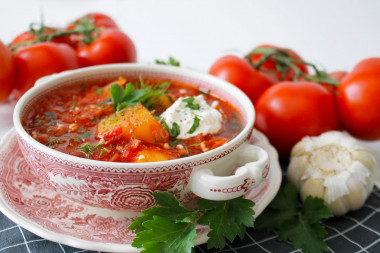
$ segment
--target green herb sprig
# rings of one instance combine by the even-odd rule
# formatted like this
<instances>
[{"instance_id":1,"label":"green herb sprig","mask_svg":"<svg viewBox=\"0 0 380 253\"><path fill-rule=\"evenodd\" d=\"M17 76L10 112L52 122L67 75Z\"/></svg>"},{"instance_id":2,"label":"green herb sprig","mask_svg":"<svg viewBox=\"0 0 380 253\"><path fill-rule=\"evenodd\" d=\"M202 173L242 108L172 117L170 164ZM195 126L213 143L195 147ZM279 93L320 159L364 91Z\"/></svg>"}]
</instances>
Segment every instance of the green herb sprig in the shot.
<instances>
[{"instance_id":1,"label":"green herb sprig","mask_svg":"<svg viewBox=\"0 0 380 253\"><path fill-rule=\"evenodd\" d=\"M169 126L163 118L159 120L159 121L166 131L169 133L170 137L175 138L180 134L180 126L175 122L173 122L172 127L171 129Z\"/></svg>"},{"instance_id":2,"label":"green herb sprig","mask_svg":"<svg viewBox=\"0 0 380 253\"><path fill-rule=\"evenodd\" d=\"M174 58L170 56L168 61L158 60L156 58L155 62L156 64L163 65L168 65L178 67L180 67L180 62L178 61Z\"/></svg>"},{"instance_id":3,"label":"green herb sprig","mask_svg":"<svg viewBox=\"0 0 380 253\"><path fill-rule=\"evenodd\" d=\"M88 157L89 157L93 154L94 150L95 150L102 146L102 144L101 143L97 144L84 143L84 144L80 146L80 151L86 155Z\"/></svg>"},{"instance_id":4,"label":"green herb sprig","mask_svg":"<svg viewBox=\"0 0 380 253\"><path fill-rule=\"evenodd\" d=\"M77 137L73 137L72 139L77 142L80 142L84 139L92 135L90 134L92 133L86 132L83 133L79 136Z\"/></svg>"},{"instance_id":5,"label":"green herb sprig","mask_svg":"<svg viewBox=\"0 0 380 253\"><path fill-rule=\"evenodd\" d=\"M49 147L57 145L61 143L62 139L60 138L55 138L55 139L48 141L45 145Z\"/></svg>"},{"instance_id":6,"label":"green herb sprig","mask_svg":"<svg viewBox=\"0 0 380 253\"><path fill-rule=\"evenodd\" d=\"M194 121L193 120L193 125L191 127L188 131L187 133L190 134L194 133L199 126L200 122L200 118L199 120L198 115L195 115L193 119Z\"/></svg>"},{"instance_id":7,"label":"green herb sprig","mask_svg":"<svg viewBox=\"0 0 380 253\"><path fill-rule=\"evenodd\" d=\"M207 247L223 249L226 243L226 238L231 242L238 236L243 239L246 227L253 227L254 223L254 212L252 208L255 203L242 197L225 201L213 201L202 199L198 200L198 209L194 210L190 210L186 208L173 196L166 192L154 192L153 194L156 201L159 206L150 208L142 211L142 216L136 217L134 221L128 228L134 230L137 236L132 243L132 247L145 248L141 253L166 252L164 253L192 252L194 247L194 239L196 235L196 218L200 216L198 223L210 226L211 230L207 235L209 238Z\"/></svg>"},{"instance_id":8,"label":"green herb sprig","mask_svg":"<svg viewBox=\"0 0 380 253\"><path fill-rule=\"evenodd\" d=\"M194 102L195 98L193 97L189 97L181 100L186 103L187 103L185 107L187 107L193 110L199 110L200 108L200 104L194 104Z\"/></svg>"},{"instance_id":9,"label":"green herb sprig","mask_svg":"<svg viewBox=\"0 0 380 253\"><path fill-rule=\"evenodd\" d=\"M170 82L165 82L157 84L150 84L141 80L135 84L127 83L124 88L115 83L111 85L110 90L111 97L113 104L113 110L118 111L130 106L137 105L135 104L140 103L144 106L148 108L154 104L160 96L164 95L167 89L170 85Z\"/></svg>"},{"instance_id":10,"label":"green herb sprig","mask_svg":"<svg viewBox=\"0 0 380 253\"><path fill-rule=\"evenodd\" d=\"M101 95L103 92L103 88L97 88L96 90L96 94L99 95Z\"/></svg>"},{"instance_id":11,"label":"green herb sprig","mask_svg":"<svg viewBox=\"0 0 380 253\"><path fill-rule=\"evenodd\" d=\"M307 197L302 207L299 205L297 188L291 184L287 184L283 189L281 189L275 198L271 203L257 219L256 222L255 227L260 230L266 230L278 233L277 234L280 241L290 241L295 249L301 248L305 253L318 253L328 251L327 244L323 240L327 233L321 223L321 219L330 218L332 214L328 207L324 205L323 200L319 198Z\"/></svg>"},{"instance_id":12,"label":"green herb sprig","mask_svg":"<svg viewBox=\"0 0 380 253\"><path fill-rule=\"evenodd\" d=\"M70 106L70 110L74 110L76 107L77 103L74 97L73 102L73 103L71 107Z\"/></svg>"}]
</instances>

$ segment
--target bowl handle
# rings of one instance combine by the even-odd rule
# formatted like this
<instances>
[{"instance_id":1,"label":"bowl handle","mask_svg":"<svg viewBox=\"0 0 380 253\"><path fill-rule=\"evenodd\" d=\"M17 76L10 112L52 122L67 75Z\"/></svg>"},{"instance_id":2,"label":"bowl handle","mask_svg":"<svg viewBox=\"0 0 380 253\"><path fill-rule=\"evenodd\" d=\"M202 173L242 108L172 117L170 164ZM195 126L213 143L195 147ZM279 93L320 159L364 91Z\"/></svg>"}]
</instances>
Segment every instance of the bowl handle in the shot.
<instances>
[{"instance_id":1,"label":"bowl handle","mask_svg":"<svg viewBox=\"0 0 380 253\"><path fill-rule=\"evenodd\" d=\"M207 168L202 168L193 172L190 182L190 187L192 192L202 198L212 200L227 200L239 197L243 195L251 189L257 187L267 177L269 170L269 157L266 151L257 146L245 143L239 151L238 157L236 158L240 167L236 169L235 174L231 176L215 176L212 170Z\"/></svg>"}]
</instances>

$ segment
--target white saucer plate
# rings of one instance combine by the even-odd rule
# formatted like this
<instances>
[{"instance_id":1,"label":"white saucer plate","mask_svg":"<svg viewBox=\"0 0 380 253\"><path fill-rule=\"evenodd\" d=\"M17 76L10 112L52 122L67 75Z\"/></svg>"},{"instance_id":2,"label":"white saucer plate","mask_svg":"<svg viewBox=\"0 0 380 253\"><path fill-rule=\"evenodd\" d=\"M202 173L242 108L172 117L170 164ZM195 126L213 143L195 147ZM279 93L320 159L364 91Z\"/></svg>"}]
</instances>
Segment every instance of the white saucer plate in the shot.
<instances>
[{"instance_id":1,"label":"white saucer plate","mask_svg":"<svg viewBox=\"0 0 380 253\"><path fill-rule=\"evenodd\" d=\"M52 189L45 186L38 177L33 174L24 159L17 142L15 129L11 129L2 139L0 145L0 211L10 219L21 226L43 238L59 243L82 249L111 252L139 252L139 250L131 246L132 241L135 237L134 231L126 229L134 218L140 214L136 212L123 212L93 207L75 202L59 194ZM276 150L270 145L266 137L255 129L249 142L264 148L269 153L271 161L270 171L267 178L259 187L248 192L245 197L254 201L257 204L253 207L256 218L275 196L281 184L282 174ZM209 227L200 226L196 229L198 235L195 240L196 245L206 243Z\"/></svg>"}]
</instances>

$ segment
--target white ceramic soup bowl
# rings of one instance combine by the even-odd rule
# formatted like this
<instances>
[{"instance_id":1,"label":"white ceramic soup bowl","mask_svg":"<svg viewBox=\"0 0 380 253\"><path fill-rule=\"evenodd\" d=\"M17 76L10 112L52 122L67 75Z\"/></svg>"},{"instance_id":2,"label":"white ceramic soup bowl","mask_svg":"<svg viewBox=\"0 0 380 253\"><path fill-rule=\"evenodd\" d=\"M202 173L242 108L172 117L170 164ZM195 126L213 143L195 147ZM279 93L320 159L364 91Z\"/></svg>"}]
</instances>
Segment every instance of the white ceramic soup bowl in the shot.
<instances>
[{"instance_id":1,"label":"white ceramic soup bowl","mask_svg":"<svg viewBox=\"0 0 380 253\"><path fill-rule=\"evenodd\" d=\"M251 189L258 186L267 176L269 168L269 160L268 155L263 149L247 143L254 125L255 113L253 105L246 95L234 86L224 81L208 75L181 68L167 66L132 64L113 64L92 67L69 71L42 78L18 102L14 111L14 125L17 132L18 141L26 161L32 169L49 187L53 187L56 191L76 201L92 206L117 210L140 211L156 204L152 194L156 190L172 192L184 205L192 206L198 197L216 200L226 200L241 196ZM144 78L169 79L189 84L200 89L206 89L216 96L228 101L239 111L244 125L243 130L231 141L217 148L198 155L173 160L145 163L126 163L97 161L73 156L52 149L40 143L31 137L25 130L21 122L21 118L29 113L31 106L38 106L38 101L46 94L64 86L83 83L104 84L120 77L132 78L140 77Z\"/></svg>"}]
</instances>

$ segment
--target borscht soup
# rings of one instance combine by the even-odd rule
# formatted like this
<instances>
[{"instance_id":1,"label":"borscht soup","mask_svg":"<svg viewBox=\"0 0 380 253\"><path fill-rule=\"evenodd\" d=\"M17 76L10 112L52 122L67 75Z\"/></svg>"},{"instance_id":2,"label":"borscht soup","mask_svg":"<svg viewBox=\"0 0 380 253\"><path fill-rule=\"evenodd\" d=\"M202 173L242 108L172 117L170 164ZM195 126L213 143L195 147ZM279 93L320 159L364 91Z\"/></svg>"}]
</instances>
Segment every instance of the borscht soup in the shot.
<instances>
[{"instance_id":1,"label":"borscht soup","mask_svg":"<svg viewBox=\"0 0 380 253\"><path fill-rule=\"evenodd\" d=\"M74 156L96 160L116 162L154 162L175 159L199 154L216 148L228 142L240 133L243 128L243 122L239 113L229 102L217 97L209 90L201 90L189 84L176 81L138 78L134 79L119 77L119 79L109 83L99 84L85 84L79 83L51 91L38 100L29 110L28 114L23 116L22 124L26 131L37 141L53 149Z\"/></svg>"}]
</instances>

